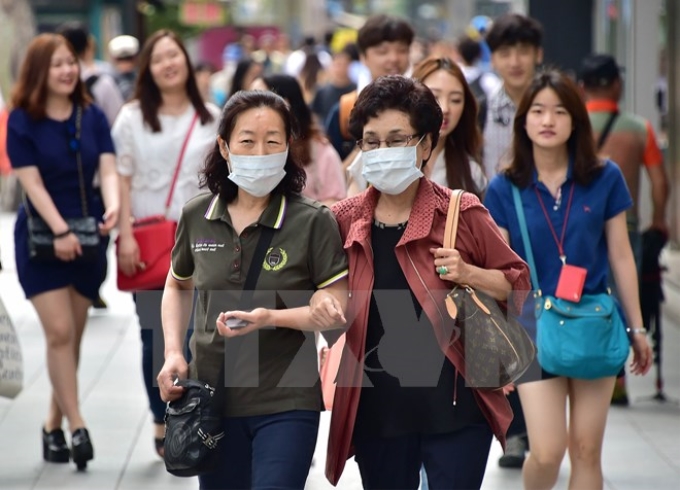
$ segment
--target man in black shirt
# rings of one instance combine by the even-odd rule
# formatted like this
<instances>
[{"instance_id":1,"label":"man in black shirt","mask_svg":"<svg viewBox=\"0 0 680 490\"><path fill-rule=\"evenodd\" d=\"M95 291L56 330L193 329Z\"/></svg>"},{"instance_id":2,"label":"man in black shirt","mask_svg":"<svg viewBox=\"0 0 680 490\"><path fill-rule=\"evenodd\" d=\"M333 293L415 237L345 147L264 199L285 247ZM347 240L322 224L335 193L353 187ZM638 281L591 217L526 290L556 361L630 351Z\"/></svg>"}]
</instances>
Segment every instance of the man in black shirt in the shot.
<instances>
[{"instance_id":1,"label":"man in black shirt","mask_svg":"<svg viewBox=\"0 0 680 490\"><path fill-rule=\"evenodd\" d=\"M328 70L329 82L318 89L311 105L312 112L318 117L318 121L323 124L334 105L339 101L341 96L357 89L356 84L352 82L349 76L349 66L354 60L352 56L352 49L356 54L356 58L358 61L358 50L352 45L348 45L341 51L333 56L333 60L331 65Z\"/></svg>"}]
</instances>

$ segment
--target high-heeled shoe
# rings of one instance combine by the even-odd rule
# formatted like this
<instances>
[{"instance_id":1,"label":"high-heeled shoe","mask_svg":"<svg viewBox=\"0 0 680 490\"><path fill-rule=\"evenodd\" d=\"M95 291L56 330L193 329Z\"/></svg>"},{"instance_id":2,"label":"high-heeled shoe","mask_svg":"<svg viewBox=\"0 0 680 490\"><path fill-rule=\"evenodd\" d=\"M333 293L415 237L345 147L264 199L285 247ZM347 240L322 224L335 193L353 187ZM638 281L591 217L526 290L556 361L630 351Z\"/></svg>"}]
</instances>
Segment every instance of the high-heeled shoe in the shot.
<instances>
[{"instance_id":1,"label":"high-heeled shoe","mask_svg":"<svg viewBox=\"0 0 680 490\"><path fill-rule=\"evenodd\" d=\"M48 462L59 463L68 463L70 459L70 452L66 442L64 433L61 428L55 429L48 433L43 426L42 433L43 459Z\"/></svg>"},{"instance_id":2,"label":"high-heeled shoe","mask_svg":"<svg viewBox=\"0 0 680 490\"><path fill-rule=\"evenodd\" d=\"M72 445L71 450L71 456L78 469L81 471L87 468L87 462L94 458L94 452L92 443L87 428L80 428L73 432L71 440Z\"/></svg>"}]
</instances>

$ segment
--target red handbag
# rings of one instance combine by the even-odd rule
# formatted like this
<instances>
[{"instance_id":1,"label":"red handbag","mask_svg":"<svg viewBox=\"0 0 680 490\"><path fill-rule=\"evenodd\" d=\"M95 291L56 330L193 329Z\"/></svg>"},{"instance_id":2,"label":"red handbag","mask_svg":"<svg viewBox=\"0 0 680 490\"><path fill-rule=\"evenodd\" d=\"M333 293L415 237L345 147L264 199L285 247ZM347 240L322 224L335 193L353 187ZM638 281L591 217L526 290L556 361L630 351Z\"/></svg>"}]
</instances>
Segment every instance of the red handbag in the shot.
<instances>
[{"instance_id":1,"label":"red handbag","mask_svg":"<svg viewBox=\"0 0 680 490\"><path fill-rule=\"evenodd\" d=\"M176 222L166 218L172 201L172 197L188 142L198 117L198 113L195 113L182 146L165 206L166 214L148 217L134 222L133 227L133 235L138 245L140 256L140 266L133 276L126 276L119 267L117 274L117 285L119 290L130 292L144 290L163 290L171 263L171 253L175 242ZM118 248L119 242L117 238L116 244Z\"/></svg>"}]
</instances>

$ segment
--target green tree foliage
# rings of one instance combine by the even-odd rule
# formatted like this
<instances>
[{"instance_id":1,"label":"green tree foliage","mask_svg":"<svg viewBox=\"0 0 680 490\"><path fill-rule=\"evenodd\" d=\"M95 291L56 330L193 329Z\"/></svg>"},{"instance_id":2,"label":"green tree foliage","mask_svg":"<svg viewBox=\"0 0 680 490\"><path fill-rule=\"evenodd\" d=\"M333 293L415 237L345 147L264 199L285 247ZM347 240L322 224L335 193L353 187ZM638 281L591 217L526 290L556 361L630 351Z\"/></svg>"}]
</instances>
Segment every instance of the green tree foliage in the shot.
<instances>
[{"instance_id":1,"label":"green tree foliage","mask_svg":"<svg viewBox=\"0 0 680 490\"><path fill-rule=\"evenodd\" d=\"M201 33L204 29L200 26L191 26L185 25L180 22L180 7L179 3L173 3L165 2L163 8L158 8L151 5L147 4L143 11L145 19L145 31L149 34L161 29L169 29L175 32L183 39L194 37Z\"/></svg>"}]
</instances>

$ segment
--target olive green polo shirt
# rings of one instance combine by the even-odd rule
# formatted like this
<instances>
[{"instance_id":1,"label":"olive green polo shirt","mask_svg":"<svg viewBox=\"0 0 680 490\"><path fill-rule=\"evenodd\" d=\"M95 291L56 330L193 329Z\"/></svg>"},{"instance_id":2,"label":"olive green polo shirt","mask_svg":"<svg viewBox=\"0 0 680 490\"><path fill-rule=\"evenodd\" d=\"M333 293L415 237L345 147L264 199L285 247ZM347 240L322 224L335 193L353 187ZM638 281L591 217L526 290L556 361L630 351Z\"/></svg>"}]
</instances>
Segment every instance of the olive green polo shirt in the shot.
<instances>
[{"instance_id":1,"label":"olive green polo shirt","mask_svg":"<svg viewBox=\"0 0 680 490\"><path fill-rule=\"evenodd\" d=\"M274 227L275 233L261 268L251 308L260 307L282 309L308 305L312 293L348 276L348 266L337 223L330 210L317 202L298 196L274 195L258 222L248 227L239 235L235 232L225 201L212 194L201 194L187 203L179 220L172 260L171 274L179 281L192 279L199 293L195 314L195 329L191 342L193 359L190 368L190 377L218 386L222 361L227 358L225 382L225 416L257 416L292 410L322 410L322 401L313 333L272 326L235 339L225 339L216 332L216 319L221 312L239 309L239 301L262 227Z\"/></svg>"}]
</instances>

